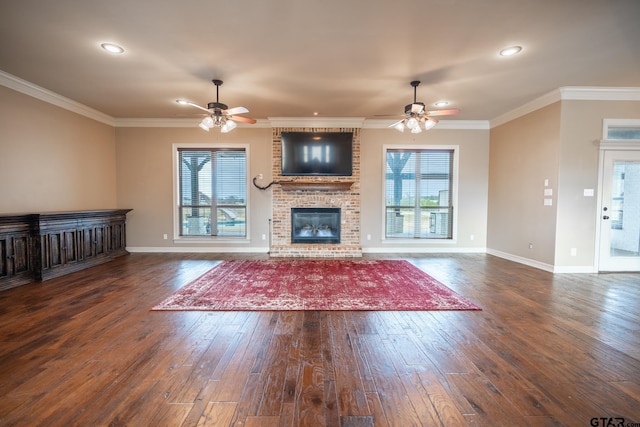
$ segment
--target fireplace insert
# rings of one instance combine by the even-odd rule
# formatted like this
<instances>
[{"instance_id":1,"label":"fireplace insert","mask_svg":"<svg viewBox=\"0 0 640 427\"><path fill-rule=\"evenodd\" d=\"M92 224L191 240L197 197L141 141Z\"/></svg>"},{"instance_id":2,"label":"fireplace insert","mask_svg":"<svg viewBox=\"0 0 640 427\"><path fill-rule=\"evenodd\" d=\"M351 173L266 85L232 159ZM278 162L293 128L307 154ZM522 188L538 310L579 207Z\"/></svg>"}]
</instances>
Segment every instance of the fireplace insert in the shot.
<instances>
[{"instance_id":1,"label":"fireplace insert","mask_svg":"<svg viewBox=\"0 0 640 427\"><path fill-rule=\"evenodd\" d=\"M291 243L335 244L340 243L340 208L291 208L291 215L292 224L291 229Z\"/></svg>"}]
</instances>

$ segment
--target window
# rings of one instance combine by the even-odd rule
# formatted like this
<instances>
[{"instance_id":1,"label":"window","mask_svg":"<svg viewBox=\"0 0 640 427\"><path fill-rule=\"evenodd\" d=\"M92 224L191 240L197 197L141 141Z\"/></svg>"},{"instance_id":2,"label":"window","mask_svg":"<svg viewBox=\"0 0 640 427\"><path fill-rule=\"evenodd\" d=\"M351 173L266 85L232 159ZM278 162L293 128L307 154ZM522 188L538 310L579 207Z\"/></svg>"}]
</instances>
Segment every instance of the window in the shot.
<instances>
[{"instance_id":1,"label":"window","mask_svg":"<svg viewBox=\"0 0 640 427\"><path fill-rule=\"evenodd\" d=\"M392 149L388 148L386 152L385 195L385 238L452 239L453 231L453 181L454 149Z\"/></svg>"},{"instance_id":2,"label":"window","mask_svg":"<svg viewBox=\"0 0 640 427\"><path fill-rule=\"evenodd\" d=\"M626 141L640 141L640 120L636 119L603 119L603 139L611 141L617 140Z\"/></svg>"},{"instance_id":3,"label":"window","mask_svg":"<svg viewBox=\"0 0 640 427\"><path fill-rule=\"evenodd\" d=\"M607 139L614 140L640 140L640 127L609 127L607 133Z\"/></svg>"},{"instance_id":4,"label":"window","mask_svg":"<svg viewBox=\"0 0 640 427\"><path fill-rule=\"evenodd\" d=\"M205 236L246 237L247 187L246 150L235 148L231 149L213 148L178 148L178 212L180 236Z\"/></svg>"}]
</instances>

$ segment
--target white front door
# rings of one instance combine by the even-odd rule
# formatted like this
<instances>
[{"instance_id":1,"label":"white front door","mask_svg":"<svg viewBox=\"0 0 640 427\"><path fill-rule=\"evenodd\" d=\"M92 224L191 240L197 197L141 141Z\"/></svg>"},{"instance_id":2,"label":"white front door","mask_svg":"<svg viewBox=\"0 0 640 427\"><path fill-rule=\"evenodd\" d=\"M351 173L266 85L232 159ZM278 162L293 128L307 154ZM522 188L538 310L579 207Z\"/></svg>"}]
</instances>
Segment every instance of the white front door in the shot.
<instances>
[{"instance_id":1,"label":"white front door","mask_svg":"<svg viewBox=\"0 0 640 427\"><path fill-rule=\"evenodd\" d=\"M599 271L640 271L640 151L608 150L603 152L600 223Z\"/></svg>"}]
</instances>

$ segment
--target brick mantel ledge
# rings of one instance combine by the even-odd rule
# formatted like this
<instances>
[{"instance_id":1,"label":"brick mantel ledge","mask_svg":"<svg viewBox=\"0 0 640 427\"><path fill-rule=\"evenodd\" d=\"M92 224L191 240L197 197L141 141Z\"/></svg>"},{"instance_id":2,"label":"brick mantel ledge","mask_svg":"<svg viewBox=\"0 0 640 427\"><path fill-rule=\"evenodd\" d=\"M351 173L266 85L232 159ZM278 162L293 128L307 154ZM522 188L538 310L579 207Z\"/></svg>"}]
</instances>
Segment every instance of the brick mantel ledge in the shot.
<instances>
[{"instance_id":1,"label":"brick mantel ledge","mask_svg":"<svg viewBox=\"0 0 640 427\"><path fill-rule=\"evenodd\" d=\"M329 181L321 182L299 181L278 181L283 191L349 191L354 181Z\"/></svg>"}]
</instances>

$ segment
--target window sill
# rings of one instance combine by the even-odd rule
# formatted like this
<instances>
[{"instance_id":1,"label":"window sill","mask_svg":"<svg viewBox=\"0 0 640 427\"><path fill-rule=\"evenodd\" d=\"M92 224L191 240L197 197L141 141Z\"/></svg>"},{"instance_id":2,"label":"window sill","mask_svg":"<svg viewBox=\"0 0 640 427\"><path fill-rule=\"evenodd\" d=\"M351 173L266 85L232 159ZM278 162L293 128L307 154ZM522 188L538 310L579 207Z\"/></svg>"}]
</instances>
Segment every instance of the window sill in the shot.
<instances>
[{"instance_id":1,"label":"window sill","mask_svg":"<svg viewBox=\"0 0 640 427\"><path fill-rule=\"evenodd\" d=\"M197 237L181 237L173 239L173 243L178 244L200 244L223 243L234 243L247 244L251 243L249 239L245 237L221 237L213 236L209 237L199 236Z\"/></svg>"},{"instance_id":2,"label":"window sill","mask_svg":"<svg viewBox=\"0 0 640 427\"><path fill-rule=\"evenodd\" d=\"M381 241L382 244L408 244L419 245L430 244L447 245L456 244L458 240L452 239L440 239L418 238L383 238Z\"/></svg>"}]
</instances>

